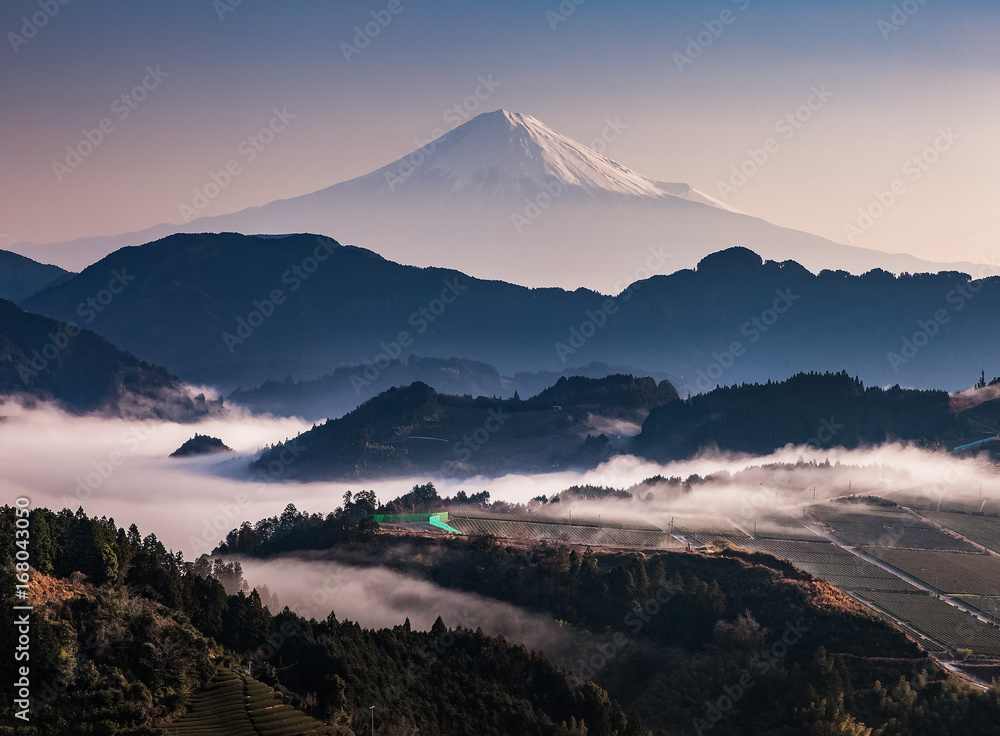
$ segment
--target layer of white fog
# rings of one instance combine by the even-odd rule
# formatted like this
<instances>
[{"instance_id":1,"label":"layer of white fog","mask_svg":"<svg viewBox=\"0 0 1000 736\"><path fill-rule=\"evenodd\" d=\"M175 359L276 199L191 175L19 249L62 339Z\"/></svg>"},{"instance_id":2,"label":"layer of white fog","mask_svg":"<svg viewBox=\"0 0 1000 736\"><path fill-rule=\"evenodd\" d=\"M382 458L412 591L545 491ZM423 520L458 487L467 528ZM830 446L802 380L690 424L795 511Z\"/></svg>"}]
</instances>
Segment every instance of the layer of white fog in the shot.
<instances>
[{"instance_id":1,"label":"layer of white fog","mask_svg":"<svg viewBox=\"0 0 1000 736\"><path fill-rule=\"evenodd\" d=\"M400 626L408 617L413 630L429 630L439 615L450 629L459 626L473 630L481 628L487 635L502 636L536 650L544 650L549 658L558 663L570 666L598 643L588 633L555 623L552 619L509 604L468 593L447 589L380 567L357 567L319 559L307 559L316 555L306 555L292 559L259 560L244 558L226 558L240 561L245 578L251 587L266 586L263 601L276 613L275 606L288 607L305 617L323 620L332 612L341 620L349 619L369 628Z\"/></svg>"},{"instance_id":2,"label":"layer of white fog","mask_svg":"<svg viewBox=\"0 0 1000 736\"><path fill-rule=\"evenodd\" d=\"M0 406L0 489L7 504L24 495L34 507L84 509L91 516L112 516L120 527L135 523L143 534L154 533L169 548L182 551L188 560L215 547L232 527L278 514L291 502L301 511L328 513L341 504L345 490L371 489L385 502L424 482L433 481L441 495L488 490L493 500L521 502L583 484L628 488L651 477L714 476L708 483L695 483L690 492L680 493L676 487L646 485L641 494L653 493L650 502L555 503L544 511L641 519L667 529L671 518L688 515L746 521L777 506L793 514L801 505L853 492L889 495L918 492L933 499L1000 499L1000 478L986 461L892 444L861 450L787 447L765 457L726 455L704 456L663 466L622 456L592 471L452 480L423 476L382 481L314 483L253 483L240 479L249 457L266 444L294 436L310 426L299 419L251 417L237 414L191 426L72 416L46 406L28 410L10 402ZM472 599L412 581L403 586L395 573L366 571L360 580L352 580L335 608L338 615L377 625L399 624L408 615L415 627L426 628L440 612L459 610ZM258 576L289 605L329 571L330 562L280 568L284 563L247 563L248 579ZM508 631L500 626L517 626L522 641L549 634L547 624L492 603L480 626L494 634ZM227 455L178 460L167 455L196 433L217 437L236 451Z\"/></svg>"}]
</instances>

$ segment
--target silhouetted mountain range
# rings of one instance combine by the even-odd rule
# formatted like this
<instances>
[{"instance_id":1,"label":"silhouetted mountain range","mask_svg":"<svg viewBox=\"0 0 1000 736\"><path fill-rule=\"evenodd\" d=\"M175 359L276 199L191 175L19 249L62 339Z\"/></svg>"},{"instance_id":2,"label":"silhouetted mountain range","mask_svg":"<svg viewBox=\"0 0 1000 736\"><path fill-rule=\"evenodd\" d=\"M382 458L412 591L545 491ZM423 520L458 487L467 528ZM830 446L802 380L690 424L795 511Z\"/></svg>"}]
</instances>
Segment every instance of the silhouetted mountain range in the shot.
<instances>
[{"instance_id":1,"label":"silhouetted mountain range","mask_svg":"<svg viewBox=\"0 0 1000 736\"><path fill-rule=\"evenodd\" d=\"M0 300L0 395L55 401L64 408L75 413L95 412L132 418L156 418L177 421L191 421L221 412L221 402L207 402L203 396L192 397L185 387L164 368L149 364L121 351L98 335L75 326L25 312L9 301Z\"/></svg>"},{"instance_id":2,"label":"silhouetted mountain range","mask_svg":"<svg viewBox=\"0 0 1000 736\"><path fill-rule=\"evenodd\" d=\"M413 355L484 362L508 377L519 371L563 371L595 361L626 366L635 373L667 376L683 395L711 390L717 385L769 379L798 372L846 369L869 384L958 389L975 382L981 367L993 373L1000 360L994 317L1000 306L1000 277L975 280L956 272L899 276L876 270L861 276L827 270L815 275L793 262L766 262L742 247L704 257L696 269L646 279L611 297L587 290L531 289L498 281L481 281L452 270L403 266L362 249L311 236L181 235L115 252L65 283L27 299L26 308L62 320L77 320L140 357L165 365L190 382L214 384L226 390L286 378L307 379L329 374L346 364L367 366L354 383L366 388L397 360Z\"/></svg>"},{"instance_id":3,"label":"silhouetted mountain range","mask_svg":"<svg viewBox=\"0 0 1000 736\"><path fill-rule=\"evenodd\" d=\"M530 400L461 397L440 394L422 382L386 391L340 419L330 420L289 441L265 450L251 466L255 472L276 479L364 478L403 475L419 471L450 476L499 475L510 472L540 472L569 467L592 467L626 445L627 438L607 435L601 430L610 423L638 427L651 408L677 400L676 390L667 382L656 383L653 379L618 375L601 379L565 378Z\"/></svg>"},{"instance_id":4,"label":"silhouetted mountain range","mask_svg":"<svg viewBox=\"0 0 1000 736\"><path fill-rule=\"evenodd\" d=\"M503 377L495 367L483 363L455 358L446 359L411 356L406 360L394 359L384 371L371 365L354 365L338 368L333 373L313 380L297 381L288 376L283 381L268 381L256 388L245 390L239 389L226 396L228 402L244 406L255 412L289 416L300 416L309 421L338 417L354 409L361 403L395 386L405 386L419 381L431 386L442 394L511 398L518 393L522 396L534 396L564 377L577 376L589 378L602 378L619 373L632 373L629 367L595 363L558 372L518 372L512 377ZM666 377L661 374L653 378L662 382Z\"/></svg>"},{"instance_id":5,"label":"silhouetted mountain range","mask_svg":"<svg viewBox=\"0 0 1000 736\"><path fill-rule=\"evenodd\" d=\"M864 386L861 381L844 373L798 374L784 381L723 387L681 401L670 382L619 375L601 379L565 378L529 400L461 397L441 394L422 383L391 389L368 401L341 419L330 420L288 441L267 449L251 466L253 472L272 479L373 478L423 473L439 476L496 475L594 467L616 454L631 453L662 462L690 458L706 450L766 455L787 445L806 445L817 448L869 446L891 441L912 442L929 447L949 447L986 436L981 422L999 420L997 408L982 404L973 415L952 411L947 392ZM621 432L631 423L635 432Z\"/></svg>"},{"instance_id":6,"label":"silhouetted mountain range","mask_svg":"<svg viewBox=\"0 0 1000 736\"><path fill-rule=\"evenodd\" d=\"M9 300L16 303L72 274L57 266L39 263L31 259L15 253L0 249L0 298Z\"/></svg>"},{"instance_id":7,"label":"silhouetted mountain range","mask_svg":"<svg viewBox=\"0 0 1000 736\"><path fill-rule=\"evenodd\" d=\"M244 406L255 412L289 416L300 416L310 421L338 417L352 410L365 401L393 387L423 382L443 393L458 395L511 397L516 389L510 379L505 379L493 366L473 361L411 356L406 360L393 359L384 370L364 365L343 366L330 374L313 380L295 381L290 376L281 381L268 381L257 388L233 391L226 400Z\"/></svg>"}]
</instances>

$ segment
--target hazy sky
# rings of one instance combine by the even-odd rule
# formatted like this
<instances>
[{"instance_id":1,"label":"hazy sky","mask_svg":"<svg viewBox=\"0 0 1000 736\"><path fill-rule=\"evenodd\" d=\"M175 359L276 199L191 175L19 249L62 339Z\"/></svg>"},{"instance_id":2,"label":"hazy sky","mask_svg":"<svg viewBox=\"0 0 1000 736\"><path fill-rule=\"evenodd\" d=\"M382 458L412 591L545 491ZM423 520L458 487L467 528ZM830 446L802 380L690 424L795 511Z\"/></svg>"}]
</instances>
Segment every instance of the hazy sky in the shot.
<instances>
[{"instance_id":1,"label":"hazy sky","mask_svg":"<svg viewBox=\"0 0 1000 736\"><path fill-rule=\"evenodd\" d=\"M997 260L1000 220L995 203L1000 189L1000 43L1000 8L995 3L966 1L849 2L726 0L711 2L468 2L271 0L176 0L137 3L97 0L8 0L0 12L0 127L0 246L22 240L45 242L137 230L162 222L180 222L179 206L232 158L281 109L294 117L203 213L219 214L309 192L367 172L406 154L468 113L447 112L476 91L480 76L500 85L472 113L501 108L528 113L585 144L598 137L611 119L625 126L606 153L655 180L686 181L714 196L749 154L774 138L767 161L726 197L730 205L778 223L848 243L845 224L858 225L858 208L879 207L874 193L898 186L892 204L853 235L854 244L938 260ZM103 119L107 130L89 154L67 162L67 146L88 153L83 131L99 130ZM368 22L377 35L357 39L357 53L345 48ZM777 122L811 101L793 128Z\"/></svg>"}]
</instances>

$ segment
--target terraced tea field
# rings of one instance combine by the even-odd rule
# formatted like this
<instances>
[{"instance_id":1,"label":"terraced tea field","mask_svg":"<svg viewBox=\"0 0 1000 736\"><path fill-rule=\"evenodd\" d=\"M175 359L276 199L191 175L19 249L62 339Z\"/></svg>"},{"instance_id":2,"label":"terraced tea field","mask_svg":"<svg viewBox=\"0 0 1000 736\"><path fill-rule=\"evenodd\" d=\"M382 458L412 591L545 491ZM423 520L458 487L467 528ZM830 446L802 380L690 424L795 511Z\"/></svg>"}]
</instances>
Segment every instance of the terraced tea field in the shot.
<instances>
[{"instance_id":1,"label":"terraced tea field","mask_svg":"<svg viewBox=\"0 0 1000 736\"><path fill-rule=\"evenodd\" d=\"M953 651L958 648L969 648L975 654L987 656L1000 656L1000 631L964 612L926 593L866 592L858 595L896 618L903 621L926 636L945 645Z\"/></svg>"},{"instance_id":2,"label":"terraced tea field","mask_svg":"<svg viewBox=\"0 0 1000 736\"><path fill-rule=\"evenodd\" d=\"M188 712L162 731L164 736L354 736L353 732L345 727L338 729L328 726L285 703L272 688L251 678L245 678L229 670L220 670L209 685L193 694L188 702Z\"/></svg>"},{"instance_id":3,"label":"terraced tea field","mask_svg":"<svg viewBox=\"0 0 1000 736\"><path fill-rule=\"evenodd\" d=\"M682 544L657 527L641 522L603 522L598 519L574 518L571 524L568 519L534 515L520 515L484 514L464 511L449 513L449 523L464 534L490 534L499 538L545 540L592 546L649 548L657 549L680 548Z\"/></svg>"},{"instance_id":4,"label":"terraced tea field","mask_svg":"<svg viewBox=\"0 0 1000 736\"><path fill-rule=\"evenodd\" d=\"M907 511L899 509L886 509L835 504L808 507L809 515L814 519L828 526L841 541L851 546L962 551L977 551L973 545L933 526Z\"/></svg>"},{"instance_id":5,"label":"terraced tea field","mask_svg":"<svg viewBox=\"0 0 1000 736\"><path fill-rule=\"evenodd\" d=\"M651 523L638 520L631 520L625 521L578 515L570 516L559 516L548 513L531 513L525 514L472 511L464 510L449 511L449 520L458 517L473 519L535 523L564 524L570 524L574 526L614 529L643 530L661 532L661 528Z\"/></svg>"},{"instance_id":6,"label":"terraced tea field","mask_svg":"<svg viewBox=\"0 0 1000 736\"><path fill-rule=\"evenodd\" d=\"M953 512L920 511L920 513L933 521L946 527L977 543L994 551L1000 553L1000 518Z\"/></svg>"},{"instance_id":7,"label":"terraced tea field","mask_svg":"<svg viewBox=\"0 0 1000 736\"><path fill-rule=\"evenodd\" d=\"M978 609L992 620L995 616L997 621L1000 621L1000 595L985 596L983 595L959 595L954 597L964 603Z\"/></svg>"},{"instance_id":8,"label":"terraced tea field","mask_svg":"<svg viewBox=\"0 0 1000 736\"><path fill-rule=\"evenodd\" d=\"M766 539L760 537L740 545L749 549L766 552L795 563L849 564L858 557L815 535L812 541Z\"/></svg>"},{"instance_id":9,"label":"terraced tea field","mask_svg":"<svg viewBox=\"0 0 1000 736\"><path fill-rule=\"evenodd\" d=\"M788 540L796 540L811 541L817 539L817 535L802 524L802 519L778 512L770 512L763 515L754 522L747 523L748 528L752 523L755 537Z\"/></svg>"},{"instance_id":10,"label":"terraced tea field","mask_svg":"<svg viewBox=\"0 0 1000 736\"><path fill-rule=\"evenodd\" d=\"M995 595L1000 593L1000 558L986 554L969 554L931 550L867 549L868 553L906 573L949 595Z\"/></svg>"},{"instance_id":11,"label":"terraced tea field","mask_svg":"<svg viewBox=\"0 0 1000 736\"><path fill-rule=\"evenodd\" d=\"M797 567L846 591L917 591L915 587L891 573L827 541L770 540L758 538L749 542L742 542L740 546L755 551L767 552L792 563Z\"/></svg>"},{"instance_id":12,"label":"terraced tea field","mask_svg":"<svg viewBox=\"0 0 1000 736\"><path fill-rule=\"evenodd\" d=\"M972 496L962 497L941 498L938 494L911 493L892 494L893 500L907 507L919 510L930 510L944 512L954 512L970 514L977 513L991 514L995 515L1000 514L1000 499L986 499Z\"/></svg>"},{"instance_id":13,"label":"terraced tea field","mask_svg":"<svg viewBox=\"0 0 1000 736\"><path fill-rule=\"evenodd\" d=\"M228 670L221 670L208 686L192 695L188 702L188 712L165 730L166 736L248 736L257 736L244 705L243 692L243 682L239 676Z\"/></svg>"},{"instance_id":14,"label":"terraced tea field","mask_svg":"<svg viewBox=\"0 0 1000 736\"><path fill-rule=\"evenodd\" d=\"M742 541L749 540L750 536L728 520L717 517L707 517L680 516L672 518L672 530L674 535L687 541L696 546L711 545L717 541L724 541L742 546Z\"/></svg>"}]
</instances>

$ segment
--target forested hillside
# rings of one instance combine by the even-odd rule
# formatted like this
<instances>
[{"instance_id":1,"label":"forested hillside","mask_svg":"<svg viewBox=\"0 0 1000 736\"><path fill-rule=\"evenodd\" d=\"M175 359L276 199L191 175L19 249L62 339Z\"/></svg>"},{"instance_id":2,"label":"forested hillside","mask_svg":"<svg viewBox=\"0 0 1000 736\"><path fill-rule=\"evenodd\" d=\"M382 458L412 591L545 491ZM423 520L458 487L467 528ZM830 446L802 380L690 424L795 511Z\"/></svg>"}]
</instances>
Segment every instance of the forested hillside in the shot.
<instances>
[{"instance_id":1,"label":"forested hillside","mask_svg":"<svg viewBox=\"0 0 1000 736\"><path fill-rule=\"evenodd\" d=\"M690 457L705 448L761 454L767 454L787 444L850 448L892 441L911 441L930 446L969 437L969 423L953 412L946 392L909 390L896 386L886 389L870 386L842 371L838 373L818 373L798 374L784 381L768 381L763 384L744 384L724 387L652 409L635 443L635 450L647 457L661 461Z\"/></svg>"},{"instance_id":2,"label":"forested hillside","mask_svg":"<svg viewBox=\"0 0 1000 736\"><path fill-rule=\"evenodd\" d=\"M497 476L507 472L546 471L555 468L589 468L626 448L628 438L608 438L618 419L637 427L653 408L678 400L677 392L669 382L618 374L598 379L578 377L560 378L555 384L531 399L443 395L424 383L389 389L341 418L329 420L287 442L268 448L251 465L252 472L265 473L272 467L281 467L280 479L368 478L401 475L420 470L455 476L482 474Z\"/></svg>"},{"instance_id":3,"label":"forested hillside","mask_svg":"<svg viewBox=\"0 0 1000 736\"><path fill-rule=\"evenodd\" d=\"M207 402L204 396L193 397L176 377L160 366L152 365L118 349L103 338L73 323L63 323L23 311L11 302L0 299L0 395L28 396L43 400L52 400L73 413L99 412L103 414L133 418L156 418L177 421L193 421L222 412L221 402Z\"/></svg>"},{"instance_id":4,"label":"forested hillside","mask_svg":"<svg viewBox=\"0 0 1000 736\"><path fill-rule=\"evenodd\" d=\"M193 691L209 682L220 667L252 664L256 678L276 688L293 705L332 724L349 724L364 733L371 703L380 705L380 724L398 733L575 736L636 736L642 732L637 718L629 719L601 688L558 671L544 656L478 631L451 629L439 620L429 632L412 631L407 620L390 629L368 630L332 614L319 622L289 611L269 612L256 590L247 592L238 565L226 565L203 558L191 563L165 549L153 534L143 538L133 524L127 531L106 518L89 518L82 512L31 511L33 618L30 678L35 697L30 726L0 726L0 732L28 736L153 736L183 712ZM15 509L0 508L0 593L9 601L14 595ZM13 652L16 632L11 616L0 619L0 647ZM14 683L13 660L8 656L0 666L0 678ZM12 723L13 703L7 698L0 705L3 723Z\"/></svg>"}]
</instances>

